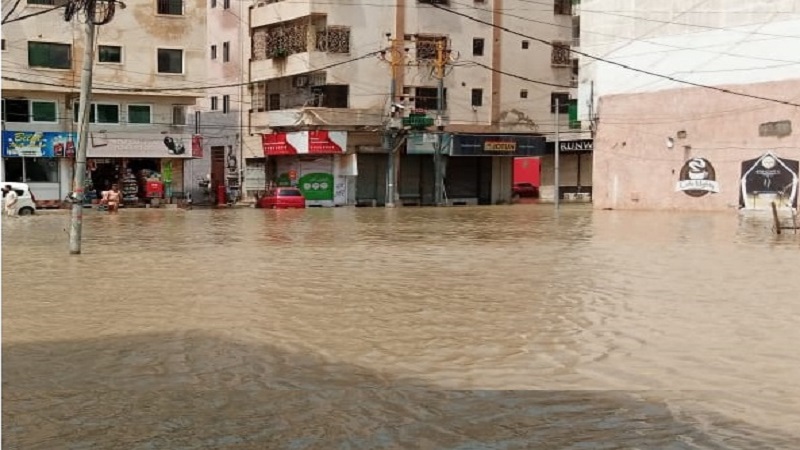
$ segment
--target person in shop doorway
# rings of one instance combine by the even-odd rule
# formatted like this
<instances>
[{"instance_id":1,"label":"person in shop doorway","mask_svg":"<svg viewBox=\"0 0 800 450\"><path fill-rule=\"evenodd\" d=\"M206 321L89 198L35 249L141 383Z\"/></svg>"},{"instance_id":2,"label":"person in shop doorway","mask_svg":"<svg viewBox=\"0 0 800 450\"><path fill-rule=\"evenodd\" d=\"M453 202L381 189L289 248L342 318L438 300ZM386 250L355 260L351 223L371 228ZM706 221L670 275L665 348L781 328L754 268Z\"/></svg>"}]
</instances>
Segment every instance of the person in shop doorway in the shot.
<instances>
[{"instance_id":1,"label":"person in shop doorway","mask_svg":"<svg viewBox=\"0 0 800 450\"><path fill-rule=\"evenodd\" d=\"M18 195L15 192L10 185L7 185L2 189L4 198L4 206L5 212L7 216L16 216L17 212Z\"/></svg>"},{"instance_id":2,"label":"person in shop doorway","mask_svg":"<svg viewBox=\"0 0 800 450\"><path fill-rule=\"evenodd\" d=\"M111 190L103 192L103 197L101 202L106 206L109 213L117 213L118 211L122 196L116 183L111 185Z\"/></svg>"}]
</instances>

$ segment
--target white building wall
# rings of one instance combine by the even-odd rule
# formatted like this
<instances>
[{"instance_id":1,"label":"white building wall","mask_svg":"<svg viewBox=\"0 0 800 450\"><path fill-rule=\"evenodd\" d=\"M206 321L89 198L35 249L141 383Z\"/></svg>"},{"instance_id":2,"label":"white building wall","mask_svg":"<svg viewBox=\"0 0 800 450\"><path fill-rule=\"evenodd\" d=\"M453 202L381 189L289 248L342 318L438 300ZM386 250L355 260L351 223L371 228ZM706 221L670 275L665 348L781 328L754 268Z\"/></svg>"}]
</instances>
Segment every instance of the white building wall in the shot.
<instances>
[{"instance_id":1,"label":"white building wall","mask_svg":"<svg viewBox=\"0 0 800 450\"><path fill-rule=\"evenodd\" d=\"M119 124L90 124L90 135L96 145L106 139L114 140L151 141L168 153L159 141L167 134L190 149L189 128L185 125L173 126L173 105L192 106L199 95L192 89L202 87L206 80L205 61L205 28L206 0L184 0L182 15L165 16L157 14L157 2L149 0L127 0L125 9L118 8L112 21L108 24L97 27L96 44L122 47L121 63L100 63L95 50L92 103L109 103L119 105ZM16 131L77 131L72 106L78 99L85 41L84 28L77 18L66 23L61 10L2 25L2 34L6 47L2 54L2 76L20 80L3 79L3 98L50 100L58 103L58 118L55 123L43 124L15 122L3 122L4 129ZM28 45L30 41L62 43L71 45L71 63L69 68L61 69L33 67L29 65ZM159 74L158 69L158 48L183 49L183 71L179 74ZM127 105L151 105L151 124L127 124ZM72 173L71 160L59 161L59 183L62 199L70 189ZM53 7L46 5L30 5L22 1L9 19L44 11ZM124 92L128 89L144 90Z\"/></svg>"},{"instance_id":2,"label":"white building wall","mask_svg":"<svg viewBox=\"0 0 800 450\"><path fill-rule=\"evenodd\" d=\"M800 0L756 0L752 1L704 0L582 0L580 8L581 26L581 50L595 56L682 80L709 85L732 85L785 80L800 77L800 60L796 51L800 43ZM596 113L597 100L600 96L655 91L689 86L683 84L581 57L579 100L579 115L582 120L589 119L590 106L594 105Z\"/></svg>"},{"instance_id":3,"label":"white building wall","mask_svg":"<svg viewBox=\"0 0 800 450\"><path fill-rule=\"evenodd\" d=\"M244 178L244 161L245 155L242 135L246 116L250 107L250 99L247 93L247 66L249 59L249 45L247 19L251 2L247 0L234 0L229 2L226 9L224 0L217 0L214 4L209 1L205 35L204 66L207 74L205 96L198 101L190 120L192 130L203 138L203 157L187 162L185 186L194 199L203 199L205 195L198 181L211 173L211 147L226 147L226 154L232 152L237 163L237 167L230 170L228 175L235 179ZM225 46L226 42L229 48L227 61L225 57ZM212 58L211 47L216 46L216 56ZM212 98L216 98L216 109L212 108ZM225 107L226 95L229 100L227 111ZM199 112L199 126L196 122L198 117Z\"/></svg>"},{"instance_id":4,"label":"white building wall","mask_svg":"<svg viewBox=\"0 0 800 450\"><path fill-rule=\"evenodd\" d=\"M491 67L493 62L494 28L445 11L407 0L405 4L405 34L447 35L456 60L448 69L444 84L447 89L448 110L444 120L451 125L486 126L496 120L506 132L552 133L554 124L550 110L550 93L569 91L570 68L550 65L552 47L530 40L527 50L522 48L523 39L504 32L499 35L498 47L502 53L498 70L545 83L560 84L563 88L543 85L505 75L501 77L498 117L492 117L492 70L471 63L475 62ZM272 60L251 61L251 81L264 80L300 74L329 65L346 61L389 46L387 35L395 37L396 13L394 2L382 4L369 0L355 0L340 4L312 1L282 1L253 7L251 27L275 24L315 14L327 14L327 25L351 26L351 54L334 54L315 51L287 56L285 63L277 64ZM492 7L499 7L502 26L551 41L571 41L571 15L554 15L554 8L531 7L529 2L522 0L498 0L497 4L491 3L480 4L453 2L448 8L487 22L493 22ZM391 73L389 65L375 56L326 70L329 84L346 83L350 85L350 109L381 109L387 107ZM431 75L432 65L406 67L403 80L406 86L435 87L438 81ZM473 107L471 101L472 89L483 89L483 106ZM484 38L484 55L473 55L473 38ZM411 40L405 42L409 62L415 62L415 43ZM253 116L254 129L266 121L267 114ZM521 90L527 90L527 98L522 98Z\"/></svg>"}]
</instances>

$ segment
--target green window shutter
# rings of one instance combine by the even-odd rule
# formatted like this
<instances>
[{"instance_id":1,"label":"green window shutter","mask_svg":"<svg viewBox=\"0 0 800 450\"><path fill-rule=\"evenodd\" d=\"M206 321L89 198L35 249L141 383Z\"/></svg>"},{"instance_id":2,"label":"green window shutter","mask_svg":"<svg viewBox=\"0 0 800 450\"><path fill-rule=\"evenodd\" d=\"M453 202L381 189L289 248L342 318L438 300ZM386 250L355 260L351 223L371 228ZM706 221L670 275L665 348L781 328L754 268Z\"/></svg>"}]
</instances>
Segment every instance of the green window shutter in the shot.
<instances>
[{"instance_id":1,"label":"green window shutter","mask_svg":"<svg viewBox=\"0 0 800 450\"><path fill-rule=\"evenodd\" d=\"M52 102L44 102L32 101L32 113L33 121L38 122L56 122L57 109L57 105Z\"/></svg>"}]
</instances>

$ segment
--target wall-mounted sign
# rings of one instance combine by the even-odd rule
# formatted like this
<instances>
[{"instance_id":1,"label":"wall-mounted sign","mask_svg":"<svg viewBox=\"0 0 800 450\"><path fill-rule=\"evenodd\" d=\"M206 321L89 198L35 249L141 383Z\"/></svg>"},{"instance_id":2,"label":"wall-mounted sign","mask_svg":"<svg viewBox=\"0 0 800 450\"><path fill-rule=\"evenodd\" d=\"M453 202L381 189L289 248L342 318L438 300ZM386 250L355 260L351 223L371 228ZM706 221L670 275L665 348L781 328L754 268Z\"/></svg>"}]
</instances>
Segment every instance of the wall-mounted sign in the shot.
<instances>
[{"instance_id":1,"label":"wall-mounted sign","mask_svg":"<svg viewBox=\"0 0 800 450\"><path fill-rule=\"evenodd\" d=\"M740 207L748 209L769 209L773 200L779 208L798 207L798 174L800 167L800 163L795 160L783 159L778 157L771 151L758 158L742 162L741 167L741 180Z\"/></svg>"},{"instance_id":2,"label":"wall-mounted sign","mask_svg":"<svg viewBox=\"0 0 800 450\"><path fill-rule=\"evenodd\" d=\"M559 142L559 152L572 152L593 151L593 139L584 139L580 140L567 141Z\"/></svg>"},{"instance_id":3,"label":"wall-mounted sign","mask_svg":"<svg viewBox=\"0 0 800 450\"><path fill-rule=\"evenodd\" d=\"M434 154L439 141L438 140L440 135L436 133L416 132L412 132L408 134L406 145L406 154ZM439 154L449 154L451 146L451 135L444 132L441 136L441 142L442 148Z\"/></svg>"},{"instance_id":4,"label":"wall-mounted sign","mask_svg":"<svg viewBox=\"0 0 800 450\"><path fill-rule=\"evenodd\" d=\"M783 121L762 123L759 127L759 136L765 137L770 136L779 137L783 137L788 136L792 134L792 122L788 120Z\"/></svg>"},{"instance_id":5,"label":"wall-mounted sign","mask_svg":"<svg viewBox=\"0 0 800 450\"><path fill-rule=\"evenodd\" d=\"M517 135L461 134L453 134L450 156L504 156L508 157L521 156L542 156L545 151L545 138L541 136Z\"/></svg>"},{"instance_id":6,"label":"wall-mounted sign","mask_svg":"<svg viewBox=\"0 0 800 450\"><path fill-rule=\"evenodd\" d=\"M720 187L716 179L715 169L707 159L698 157L687 160L679 173L679 180L676 187L676 191L681 191L692 197L701 197L711 193L720 193Z\"/></svg>"},{"instance_id":7,"label":"wall-mounted sign","mask_svg":"<svg viewBox=\"0 0 800 450\"><path fill-rule=\"evenodd\" d=\"M346 152L347 146L347 132L341 131L329 131L323 130L321 131L281 132L262 135L262 144L265 156L273 156L307 154L341 154Z\"/></svg>"},{"instance_id":8,"label":"wall-mounted sign","mask_svg":"<svg viewBox=\"0 0 800 450\"><path fill-rule=\"evenodd\" d=\"M203 137L200 135L192 135L192 149L191 153L193 158L203 158Z\"/></svg>"},{"instance_id":9,"label":"wall-mounted sign","mask_svg":"<svg viewBox=\"0 0 800 450\"><path fill-rule=\"evenodd\" d=\"M2 131L2 155L5 157L68 157L70 158L75 156L75 149L77 145L77 137L74 133L60 132L38 132L16 131Z\"/></svg>"},{"instance_id":10,"label":"wall-mounted sign","mask_svg":"<svg viewBox=\"0 0 800 450\"><path fill-rule=\"evenodd\" d=\"M489 152L515 152L517 147L516 142L510 141L486 141L484 144L484 151Z\"/></svg>"}]
</instances>

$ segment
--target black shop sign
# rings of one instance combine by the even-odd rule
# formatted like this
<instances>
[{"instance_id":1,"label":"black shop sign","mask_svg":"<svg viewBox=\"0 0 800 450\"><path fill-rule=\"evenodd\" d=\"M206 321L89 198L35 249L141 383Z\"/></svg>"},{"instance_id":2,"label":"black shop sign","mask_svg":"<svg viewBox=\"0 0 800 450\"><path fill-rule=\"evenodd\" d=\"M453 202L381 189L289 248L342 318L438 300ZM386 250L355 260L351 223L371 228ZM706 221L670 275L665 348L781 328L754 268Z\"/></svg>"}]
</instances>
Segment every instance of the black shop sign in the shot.
<instances>
[{"instance_id":1,"label":"black shop sign","mask_svg":"<svg viewBox=\"0 0 800 450\"><path fill-rule=\"evenodd\" d=\"M455 134L452 139L451 156L506 156L510 157L525 156L542 156L545 152L546 141L544 137L536 136L469 134Z\"/></svg>"}]
</instances>

